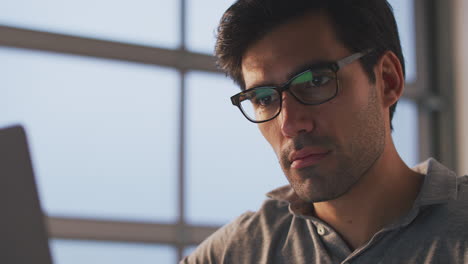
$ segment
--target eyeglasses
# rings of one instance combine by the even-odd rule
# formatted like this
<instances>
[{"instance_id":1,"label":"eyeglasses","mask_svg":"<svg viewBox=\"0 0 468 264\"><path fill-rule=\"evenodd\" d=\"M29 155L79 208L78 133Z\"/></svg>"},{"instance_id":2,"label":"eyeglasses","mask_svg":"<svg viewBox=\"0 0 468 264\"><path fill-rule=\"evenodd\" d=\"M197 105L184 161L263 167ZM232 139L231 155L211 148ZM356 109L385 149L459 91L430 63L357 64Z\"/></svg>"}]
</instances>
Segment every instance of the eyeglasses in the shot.
<instances>
[{"instance_id":1,"label":"eyeglasses","mask_svg":"<svg viewBox=\"0 0 468 264\"><path fill-rule=\"evenodd\" d=\"M270 86L255 87L241 92L231 97L231 101L233 105L238 107L244 116L250 121L256 123L261 123L269 121L278 116L282 108L282 92L287 90L301 103L305 105L319 105L331 100L336 97L338 93L339 83L337 76L338 70L370 53L371 49L366 51L355 53L338 61L326 63L314 66L303 72L296 75L280 87Z\"/></svg>"}]
</instances>

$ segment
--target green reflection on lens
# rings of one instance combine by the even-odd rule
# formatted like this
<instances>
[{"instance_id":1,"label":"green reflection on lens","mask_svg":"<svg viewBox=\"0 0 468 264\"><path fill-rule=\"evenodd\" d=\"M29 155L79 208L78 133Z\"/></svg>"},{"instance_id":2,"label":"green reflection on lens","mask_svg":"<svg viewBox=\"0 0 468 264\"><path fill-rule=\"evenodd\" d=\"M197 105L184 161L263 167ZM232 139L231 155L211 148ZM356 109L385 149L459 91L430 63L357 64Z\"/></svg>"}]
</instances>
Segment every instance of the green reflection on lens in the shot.
<instances>
[{"instance_id":1,"label":"green reflection on lens","mask_svg":"<svg viewBox=\"0 0 468 264\"><path fill-rule=\"evenodd\" d=\"M292 84L296 84L308 82L312 80L313 78L312 72L308 71L295 78L292 82Z\"/></svg>"},{"instance_id":2,"label":"green reflection on lens","mask_svg":"<svg viewBox=\"0 0 468 264\"><path fill-rule=\"evenodd\" d=\"M256 91L256 97L261 98L267 97L273 95L275 92L275 90L271 89L259 89L257 90Z\"/></svg>"}]
</instances>

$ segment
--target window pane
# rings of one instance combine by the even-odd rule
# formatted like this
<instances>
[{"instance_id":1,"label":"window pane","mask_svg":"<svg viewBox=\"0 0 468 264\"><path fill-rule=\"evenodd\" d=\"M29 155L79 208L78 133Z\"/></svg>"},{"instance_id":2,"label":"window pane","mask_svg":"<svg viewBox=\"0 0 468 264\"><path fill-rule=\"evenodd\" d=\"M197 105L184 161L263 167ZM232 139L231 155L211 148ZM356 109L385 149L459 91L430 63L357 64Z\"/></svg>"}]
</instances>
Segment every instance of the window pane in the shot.
<instances>
[{"instance_id":1,"label":"window pane","mask_svg":"<svg viewBox=\"0 0 468 264\"><path fill-rule=\"evenodd\" d=\"M187 48L193 51L213 54L215 42L215 32L223 13L231 4L235 2L234 0L187 0L187 17L186 21L187 33Z\"/></svg>"},{"instance_id":2,"label":"window pane","mask_svg":"<svg viewBox=\"0 0 468 264\"><path fill-rule=\"evenodd\" d=\"M176 263L176 249L169 246L128 243L105 242L85 241L61 240L53 240L50 242L53 259L55 264L82 264L86 263L113 264L129 264L134 263L143 264L166 263Z\"/></svg>"},{"instance_id":3,"label":"window pane","mask_svg":"<svg viewBox=\"0 0 468 264\"><path fill-rule=\"evenodd\" d=\"M164 68L112 61L2 48L0 52L2 83L0 90L0 126L19 122L24 124L29 136L36 173L39 179L39 188L44 207L49 214L63 216L94 217L146 220L173 220L176 216L176 162L177 122L178 72Z\"/></svg>"},{"instance_id":4,"label":"window pane","mask_svg":"<svg viewBox=\"0 0 468 264\"><path fill-rule=\"evenodd\" d=\"M281 170L274 152L258 130L256 125L246 120L238 109L231 104L229 97L238 92L238 88L229 80L222 75L192 72L187 75L187 162L186 171L188 179L187 190L187 213L188 221L193 223L214 224L223 224L247 210L257 210L265 198L265 193L277 187L287 184L287 181Z\"/></svg>"},{"instance_id":5,"label":"window pane","mask_svg":"<svg viewBox=\"0 0 468 264\"><path fill-rule=\"evenodd\" d=\"M416 103L407 99L400 99L397 105L395 113L393 120L393 124L394 130L392 133L395 145L400 155L407 165L411 167L419 163L419 157L418 152L419 148L418 127L418 112Z\"/></svg>"},{"instance_id":6,"label":"window pane","mask_svg":"<svg viewBox=\"0 0 468 264\"><path fill-rule=\"evenodd\" d=\"M151 0L135 0L131 1L119 0L101 0L97 1L91 0L72 1L54 0L43 0L39 1L31 0L0 1L0 24L9 25L54 32L104 39L175 48L180 43L179 34L180 23L179 8L179 1Z\"/></svg>"},{"instance_id":7,"label":"window pane","mask_svg":"<svg viewBox=\"0 0 468 264\"><path fill-rule=\"evenodd\" d=\"M407 82L412 82L416 81L417 74L416 61L415 29L414 8L414 0L388 0L391 5L392 5L398 26L403 52L405 58L406 70L406 78Z\"/></svg>"}]
</instances>

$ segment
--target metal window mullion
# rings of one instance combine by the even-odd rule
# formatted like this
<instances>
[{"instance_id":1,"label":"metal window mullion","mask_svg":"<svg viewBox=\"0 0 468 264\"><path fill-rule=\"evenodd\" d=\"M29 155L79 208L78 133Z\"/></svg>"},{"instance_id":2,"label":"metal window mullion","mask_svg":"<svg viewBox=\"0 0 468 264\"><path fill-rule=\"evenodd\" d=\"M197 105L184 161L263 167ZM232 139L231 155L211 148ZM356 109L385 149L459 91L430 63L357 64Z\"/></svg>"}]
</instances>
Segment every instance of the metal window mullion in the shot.
<instances>
[{"instance_id":1,"label":"metal window mullion","mask_svg":"<svg viewBox=\"0 0 468 264\"><path fill-rule=\"evenodd\" d=\"M131 243L149 243L154 244L181 245L186 246L192 244L198 244L220 227L217 226L196 226L186 225L185 229L187 233L191 234L187 240L182 240L178 237L179 229L179 224L148 223L121 221L110 221L85 219L69 218L47 217L47 223L50 237L62 239L90 240L105 241L111 241Z\"/></svg>"},{"instance_id":2,"label":"metal window mullion","mask_svg":"<svg viewBox=\"0 0 468 264\"><path fill-rule=\"evenodd\" d=\"M457 150L457 145L455 141L455 108L454 85L454 71L453 40L453 27L452 23L453 11L451 8L452 1L436 1L437 19L437 28L436 32L437 46L435 52L437 55L436 74L438 80L436 88L443 102L443 107L440 113L439 124L440 137L439 142L440 156L442 163L457 172L456 156Z\"/></svg>"},{"instance_id":3,"label":"metal window mullion","mask_svg":"<svg viewBox=\"0 0 468 264\"><path fill-rule=\"evenodd\" d=\"M171 67L177 69L193 69L211 72L220 72L215 65L215 59L212 55L190 52L183 49L175 50L124 43L60 34L36 31L6 26L0 26L0 46L19 48L52 52L57 53L85 56L96 58L111 59L167 67Z\"/></svg>"},{"instance_id":4,"label":"metal window mullion","mask_svg":"<svg viewBox=\"0 0 468 264\"><path fill-rule=\"evenodd\" d=\"M427 79L431 93L439 99L441 107L430 112L430 130L432 134L432 144L431 153L443 163L452 169L456 169L456 151L454 115L454 105L453 64L452 43L453 37L451 21L451 1L425 0L425 15L426 23L431 30L425 29L428 35L424 44L428 46L428 53L425 57L430 58L427 71L429 75Z\"/></svg>"},{"instance_id":5,"label":"metal window mullion","mask_svg":"<svg viewBox=\"0 0 468 264\"><path fill-rule=\"evenodd\" d=\"M180 112L179 119L179 155L178 178L178 191L177 189L178 197L178 231L176 234L177 237L176 240L179 241L176 245L178 250L178 260L182 259L185 245L187 238L185 215L185 202L186 190L185 161L186 145L185 141L186 133L186 102L185 75L185 71L180 70L180 89L179 112Z\"/></svg>"},{"instance_id":6,"label":"metal window mullion","mask_svg":"<svg viewBox=\"0 0 468 264\"><path fill-rule=\"evenodd\" d=\"M429 29L428 16L430 9L426 0L414 0L414 17L415 35L417 78L414 89L419 96L415 97L415 101L418 105L418 111L419 159L422 160L426 159L434 154L434 149L437 141L436 136L432 128L433 126L433 110L428 107L427 102L427 98L431 97L431 90L429 84L429 76L431 76L431 72L429 57L430 52L429 41Z\"/></svg>"},{"instance_id":7,"label":"metal window mullion","mask_svg":"<svg viewBox=\"0 0 468 264\"><path fill-rule=\"evenodd\" d=\"M179 162L178 193L178 207L179 217L177 225L178 225L177 241L177 262L183 258L184 254L185 245L188 239L186 231L187 229L185 216L186 184L185 166L186 148L186 101L186 82L185 77L187 68L179 68L180 74L180 104L179 108L180 114L179 121L180 119L179 128ZM180 0L180 11L179 15L180 21L180 51L185 52L186 50L186 13L187 13L185 0Z\"/></svg>"}]
</instances>

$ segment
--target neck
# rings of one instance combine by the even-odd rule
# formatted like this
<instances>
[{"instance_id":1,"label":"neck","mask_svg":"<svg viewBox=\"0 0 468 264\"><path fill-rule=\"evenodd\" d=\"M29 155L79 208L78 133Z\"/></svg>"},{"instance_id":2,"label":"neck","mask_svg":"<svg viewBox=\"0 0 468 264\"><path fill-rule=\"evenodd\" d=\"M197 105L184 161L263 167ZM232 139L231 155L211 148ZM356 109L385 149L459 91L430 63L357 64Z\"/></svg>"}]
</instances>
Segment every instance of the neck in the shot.
<instances>
[{"instance_id":1,"label":"neck","mask_svg":"<svg viewBox=\"0 0 468 264\"><path fill-rule=\"evenodd\" d=\"M391 148L384 151L380 157L353 188L345 194L334 200L316 203L314 203L314 207L316 216L329 224L341 235L353 250L363 245L372 238L373 235L384 227L394 222L407 213L411 208L416 198L423 180L423 176L409 169L401 159L392 143Z\"/></svg>"}]
</instances>

